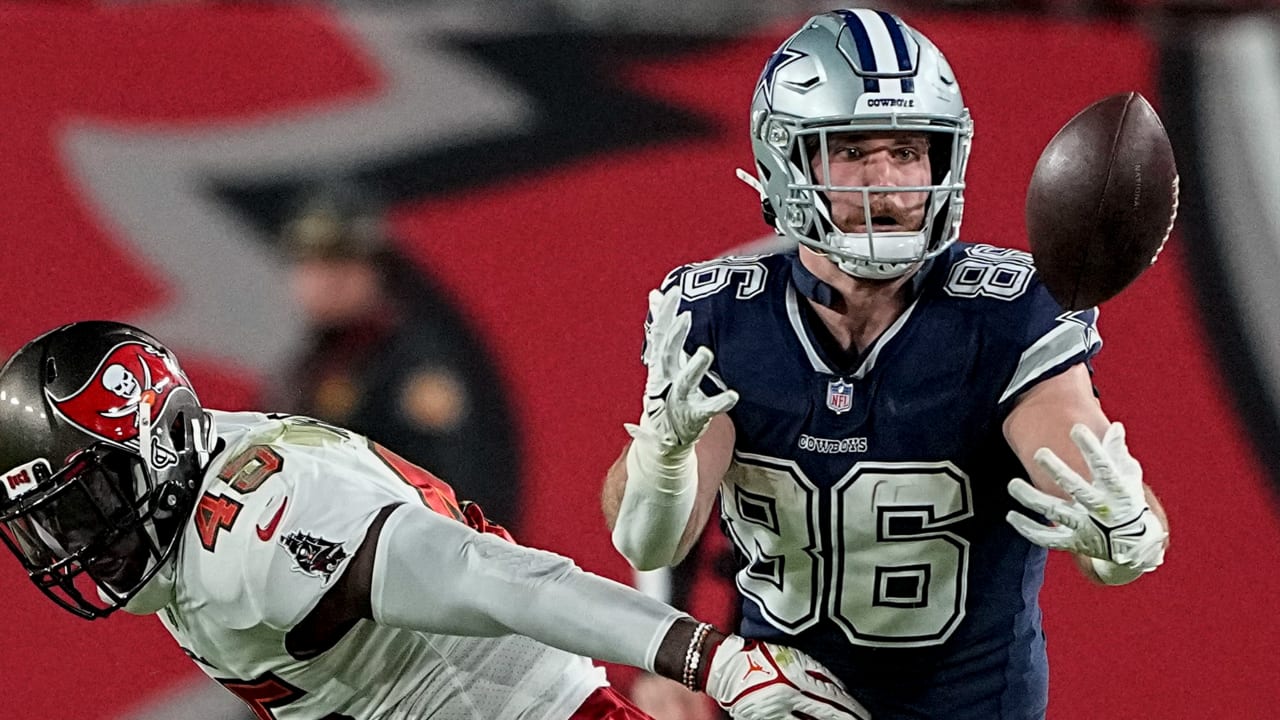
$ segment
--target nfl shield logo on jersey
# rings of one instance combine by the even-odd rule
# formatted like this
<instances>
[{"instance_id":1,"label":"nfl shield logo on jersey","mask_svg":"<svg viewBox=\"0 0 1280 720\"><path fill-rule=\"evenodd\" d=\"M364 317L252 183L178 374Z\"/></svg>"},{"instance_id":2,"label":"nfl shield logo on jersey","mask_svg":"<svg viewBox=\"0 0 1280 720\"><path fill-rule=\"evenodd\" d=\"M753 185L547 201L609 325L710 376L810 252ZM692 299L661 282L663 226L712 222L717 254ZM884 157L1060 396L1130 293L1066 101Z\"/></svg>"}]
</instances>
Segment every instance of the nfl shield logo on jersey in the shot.
<instances>
[{"instance_id":1,"label":"nfl shield logo on jersey","mask_svg":"<svg viewBox=\"0 0 1280 720\"><path fill-rule=\"evenodd\" d=\"M837 379L829 382L826 404L828 408L838 414L841 414L850 410L852 406L853 394L853 385L841 379Z\"/></svg>"}]
</instances>

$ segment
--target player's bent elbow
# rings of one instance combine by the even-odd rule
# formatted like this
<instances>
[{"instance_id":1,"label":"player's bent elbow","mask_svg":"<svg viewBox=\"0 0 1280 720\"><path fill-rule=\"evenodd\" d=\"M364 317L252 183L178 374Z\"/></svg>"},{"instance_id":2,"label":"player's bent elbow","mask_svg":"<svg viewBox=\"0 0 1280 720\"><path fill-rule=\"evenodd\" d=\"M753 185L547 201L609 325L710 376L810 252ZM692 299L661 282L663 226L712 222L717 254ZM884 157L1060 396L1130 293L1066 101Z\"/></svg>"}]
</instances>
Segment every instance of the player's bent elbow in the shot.
<instances>
[{"instance_id":1,"label":"player's bent elbow","mask_svg":"<svg viewBox=\"0 0 1280 720\"><path fill-rule=\"evenodd\" d=\"M614 547L638 570L648 570L670 565L675 562L694 507L694 493L665 494L661 492L652 492L637 484L629 488L623 499L611 535Z\"/></svg>"},{"instance_id":2,"label":"player's bent elbow","mask_svg":"<svg viewBox=\"0 0 1280 720\"><path fill-rule=\"evenodd\" d=\"M675 564L676 547L668 547L669 543L655 543L652 535L641 532L628 532L626 527L620 524L615 526L611 537L615 548L636 571L650 571Z\"/></svg>"},{"instance_id":3,"label":"player's bent elbow","mask_svg":"<svg viewBox=\"0 0 1280 720\"><path fill-rule=\"evenodd\" d=\"M615 543L615 547L634 569L638 571L649 571L659 569L673 564L673 560L670 556L664 557L658 554L647 552L641 549Z\"/></svg>"},{"instance_id":4,"label":"player's bent elbow","mask_svg":"<svg viewBox=\"0 0 1280 720\"><path fill-rule=\"evenodd\" d=\"M650 559L642 557L635 557L623 548L619 548L615 547L618 551L634 570L644 572L656 569L660 566L652 562Z\"/></svg>"}]
</instances>

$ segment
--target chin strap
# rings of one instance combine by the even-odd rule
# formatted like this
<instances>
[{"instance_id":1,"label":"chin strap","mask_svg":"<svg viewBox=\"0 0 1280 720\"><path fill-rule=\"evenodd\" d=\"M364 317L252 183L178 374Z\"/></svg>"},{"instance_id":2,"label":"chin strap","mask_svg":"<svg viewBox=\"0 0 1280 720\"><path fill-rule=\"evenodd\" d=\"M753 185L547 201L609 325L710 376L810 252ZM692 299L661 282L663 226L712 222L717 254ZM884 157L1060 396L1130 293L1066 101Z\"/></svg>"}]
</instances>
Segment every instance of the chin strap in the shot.
<instances>
[{"instance_id":1,"label":"chin strap","mask_svg":"<svg viewBox=\"0 0 1280 720\"><path fill-rule=\"evenodd\" d=\"M757 192L760 199L762 215L765 224L780 234L783 234L779 227L777 214L764 189L758 178L741 168L736 168L735 173L737 178Z\"/></svg>"},{"instance_id":2,"label":"chin strap","mask_svg":"<svg viewBox=\"0 0 1280 720\"><path fill-rule=\"evenodd\" d=\"M159 469L159 465L155 457L156 443L153 431L151 418L152 406L151 398L144 394L139 400L135 415L138 428L138 437L139 453L150 474L154 477Z\"/></svg>"},{"instance_id":3,"label":"chin strap","mask_svg":"<svg viewBox=\"0 0 1280 720\"><path fill-rule=\"evenodd\" d=\"M762 201L766 200L767 196L758 178L741 168L735 168L736 177L756 191L759 195Z\"/></svg>"},{"instance_id":4,"label":"chin strap","mask_svg":"<svg viewBox=\"0 0 1280 720\"><path fill-rule=\"evenodd\" d=\"M826 253L827 257L845 273L856 278L867 280L893 280L904 275L916 266L917 262L873 262L857 259L847 259L831 253Z\"/></svg>"}]
</instances>

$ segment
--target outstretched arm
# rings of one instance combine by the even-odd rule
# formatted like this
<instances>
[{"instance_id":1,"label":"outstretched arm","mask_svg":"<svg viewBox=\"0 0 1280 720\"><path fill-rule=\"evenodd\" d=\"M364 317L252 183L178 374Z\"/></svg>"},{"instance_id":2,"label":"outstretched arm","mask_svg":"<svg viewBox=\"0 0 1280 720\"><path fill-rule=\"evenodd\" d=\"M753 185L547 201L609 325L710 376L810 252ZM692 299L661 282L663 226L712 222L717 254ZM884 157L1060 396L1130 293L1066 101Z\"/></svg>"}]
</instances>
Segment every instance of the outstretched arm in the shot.
<instances>
[{"instance_id":1,"label":"outstretched arm","mask_svg":"<svg viewBox=\"0 0 1280 720\"><path fill-rule=\"evenodd\" d=\"M852 720L869 717L820 664L796 651L727 635L625 585L583 571L563 556L518 545L492 534L482 533L424 507L406 504L383 511L339 580L313 612L298 625L329 639L362 617L396 627L436 634L488 637L517 633L569 652L653 671L711 695L737 718L751 719L786 716L793 711L826 720ZM758 666L763 672L746 672Z\"/></svg>"},{"instance_id":2,"label":"outstretched arm","mask_svg":"<svg viewBox=\"0 0 1280 720\"><path fill-rule=\"evenodd\" d=\"M1029 474L1030 484L1016 479L1010 485L1010 492L1021 503L1056 523L1047 527L1019 513L1010 513L1009 521L1024 536L1041 546L1072 551L1082 572L1094 581L1111 585L1128 583L1161 564L1168 537L1168 525L1163 508L1142 480L1141 465L1128 453L1122 425L1109 422L1094 394L1086 366L1078 364L1059 375L1039 383L1021 398L1004 423L1005 436Z\"/></svg>"}]
</instances>

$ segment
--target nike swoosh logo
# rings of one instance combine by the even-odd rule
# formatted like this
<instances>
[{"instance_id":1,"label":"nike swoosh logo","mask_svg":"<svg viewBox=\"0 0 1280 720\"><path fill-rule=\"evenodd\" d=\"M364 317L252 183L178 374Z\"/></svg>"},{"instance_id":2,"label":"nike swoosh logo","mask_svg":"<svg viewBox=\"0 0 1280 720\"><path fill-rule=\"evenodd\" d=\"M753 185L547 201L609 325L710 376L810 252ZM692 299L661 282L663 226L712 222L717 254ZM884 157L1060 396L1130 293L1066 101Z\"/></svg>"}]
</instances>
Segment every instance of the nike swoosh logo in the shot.
<instances>
[{"instance_id":1,"label":"nike swoosh logo","mask_svg":"<svg viewBox=\"0 0 1280 720\"><path fill-rule=\"evenodd\" d=\"M269 541L275 532L283 516L288 499L286 497L268 523L264 526L259 525L255 528L259 539L265 542Z\"/></svg>"}]
</instances>

